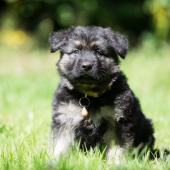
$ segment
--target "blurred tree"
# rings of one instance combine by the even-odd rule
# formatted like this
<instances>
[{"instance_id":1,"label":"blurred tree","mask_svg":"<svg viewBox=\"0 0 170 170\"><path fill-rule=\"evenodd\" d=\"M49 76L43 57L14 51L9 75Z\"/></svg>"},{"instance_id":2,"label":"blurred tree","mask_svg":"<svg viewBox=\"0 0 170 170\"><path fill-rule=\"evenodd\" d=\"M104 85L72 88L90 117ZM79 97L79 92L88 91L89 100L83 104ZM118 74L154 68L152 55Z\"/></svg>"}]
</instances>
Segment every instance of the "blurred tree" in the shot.
<instances>
[{"instance_id":1,"label":"blurred tree","mask_svg":"<svg viewBox=\"0 0 170 170\"><path fill-rule=\"evenodd\" d=\"M158 37L161 38L168 36L169 31L170 27L169 18L169 13L166 12L170 9L169 2L170 0L130 0L132 1L124 0L125 1L111 0L1 0L0 3L1 6L0 9L4 9L3 10L4 15L11 15L16 26L23 29L36 35L39 42L47 42L43 39L47 39L49 32L74 25L92 25L109 26L116 30L124 32L130 37L136 41L145 32L154 31L156 36L160 36Z\"/></svg>"},{"instance_id":2,"label":"blurred tree","mask_svg":"<svg viewBox=\"0 0 170 170\"><path fill-rule=\"evenodd\" d=\"M50 0L27 0L21 1L17 0L13 5L17 14L18 21L18 25L30 31L33 31L37 29L37 25L43 20L49 18L52 22L54 30L72 25L93 25L110 26L119 29L126 30L134 36L138 36L143 31L151 29L149 23L151 18L144 12L143 7L145 0L131 0L131 2L127 1L99 0Z\"/></svg>"},{"instance_id":3,"label":"blurred tree","mask_svg":"<svg viewBox=\"0 0 170 170\"><path fill-rule=\"evenodd\" d=\"M155 34L159 39L168 40L170 36L170 0L150 0L149 4L147 1L146 5L146 9L147 9L150 14L151 12L152 18L152 29Z\"/></svg>"},{"instance_id":4,"label":"blurred tree","mask_svg":"<svg viewBox=\"0 0 170 170\"><path fill-rule=\"evenodd\" d=\"M5 0L1 0L0 3L0 18L1 18L3 14L6 9L7 3L6 4ZM2 20L0 20L0 26L2 24Z\"/></svg>"}]
</instances>

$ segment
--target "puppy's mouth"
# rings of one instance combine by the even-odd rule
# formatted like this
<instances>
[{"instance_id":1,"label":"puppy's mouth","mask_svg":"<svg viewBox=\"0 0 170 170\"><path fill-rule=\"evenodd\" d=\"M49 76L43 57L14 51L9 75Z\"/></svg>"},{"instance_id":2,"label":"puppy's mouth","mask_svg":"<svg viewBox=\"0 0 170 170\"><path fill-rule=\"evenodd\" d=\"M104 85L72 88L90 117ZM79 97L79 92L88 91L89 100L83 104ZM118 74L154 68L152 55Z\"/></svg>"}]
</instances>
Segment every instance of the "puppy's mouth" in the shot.
<instances>
[{"instance_id":1,"label":"puppy's mouth","mask_svg":"<svg viewBox=\"0 0 170 170\"><path fill-rule=\"evenodd\" d=\"M94 78L87 75L85 75L78 77L76 80L76 84L82 84L87 85L98 84L98 80Z\"/></svg>"}]
</instances>

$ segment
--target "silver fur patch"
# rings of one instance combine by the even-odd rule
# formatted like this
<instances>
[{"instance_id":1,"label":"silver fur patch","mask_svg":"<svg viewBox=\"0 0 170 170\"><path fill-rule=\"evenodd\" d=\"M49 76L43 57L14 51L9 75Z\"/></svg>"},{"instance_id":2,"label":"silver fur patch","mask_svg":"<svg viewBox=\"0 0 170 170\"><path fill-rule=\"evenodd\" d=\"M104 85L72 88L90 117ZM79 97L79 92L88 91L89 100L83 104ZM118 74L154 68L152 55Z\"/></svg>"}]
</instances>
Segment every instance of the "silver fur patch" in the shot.
<instances>
[{"instance_id":1,"label":"silver fur patch","mask_svg":"<svg viewBox=\"0 0 170 170\"><path fill-rule=\"evenodd\" d=\"M68 126L75 127L83 118L82 114L81 116L82 107L79 106L74 104L70 101L69 103L60 103L59 108L58 106L57 112L61 114L56 118L59 120L60 120L61 124L65 124L65 126Z\"/></svg>"},{"instance_id":2,"label":"silver fur patch","mask_svg":"<svg viewBox=\"0 0 170 170\"><path fill-rule=\"evenodd\" d=\"M65 71L66 65L65 67L66 63L69 63L70 61L70 55L66 54L65 53L62 57L62 58L59 62L59 68L63 71L61 72L66 73L66 69Z\"/></svg>"},{"instance_id":3,"label":"silver fur patch","mask_svg":"<svg viewBox=\"0 0 170 170\"><path fill-rule=\"evenodd\" d=\"M122 110L118 108L114 108L114 111L115 115L114 113L114 118L117 122L118 121L122 118L124 117Z\"/></svg>"}]
</instances>

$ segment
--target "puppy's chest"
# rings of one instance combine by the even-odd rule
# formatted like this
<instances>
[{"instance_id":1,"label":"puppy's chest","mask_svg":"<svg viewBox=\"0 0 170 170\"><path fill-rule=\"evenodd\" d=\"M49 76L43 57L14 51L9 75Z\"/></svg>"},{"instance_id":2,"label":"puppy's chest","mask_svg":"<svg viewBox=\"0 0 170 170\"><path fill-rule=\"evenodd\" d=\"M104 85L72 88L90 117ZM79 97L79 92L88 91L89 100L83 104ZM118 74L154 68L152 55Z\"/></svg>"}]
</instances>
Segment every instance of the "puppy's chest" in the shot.
<instances>
[{"instance_id":1,"label":"puppy's chest","mask_svg":"<svg viewBox=\"0 0 170 170\"><path fill-rule=\"evenodd\" d=\"M108 122L109 122L113 124L114 120L114 114L115 116L114 111L114 109L110 106L100 106L100 107L93 109L89 109L89 114L90 118L94 123L97 127L103 119L107 121Z\"/></svg>"},{"instance_id":2,"label":"puppy's chest","mask_svg":"<svg viewBox=\"0 0 170 170\"><path fill-rule=\"evenodd\" d=\"M103 119L113 124L115 117L115 115L113 107L105 105L96 107L94 105L94 107L92 106L88 108L86 108L87 114L87 116L83 116L82 111L83 111L83 107L78 104L77 104L70 102L68 103L60 103L57 110L62 116L60 120L61 121L65 123L67 123L67 121L72 120L73 123L74 121L75 126L79 124L82 120L89 120L93 122L96 127L100 125L100 124Z\"/></svg>"}]
</instances>

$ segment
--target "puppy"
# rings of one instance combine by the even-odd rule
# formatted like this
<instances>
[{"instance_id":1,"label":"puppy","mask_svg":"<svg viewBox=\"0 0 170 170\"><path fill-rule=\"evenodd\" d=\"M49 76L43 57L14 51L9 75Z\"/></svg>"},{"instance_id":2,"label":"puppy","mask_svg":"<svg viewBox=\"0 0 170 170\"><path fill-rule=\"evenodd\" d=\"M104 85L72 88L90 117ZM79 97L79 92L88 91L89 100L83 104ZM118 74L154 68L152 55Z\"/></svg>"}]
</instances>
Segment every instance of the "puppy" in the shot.
<instances>
[{"instance_id":1,"label":"puppy","mask_svg":"<svg viewBox=\"0 0 170 170\"><path fill-rule=\"evenodd\" d=\"M141 149L145 147L152 149L154 144L153 128L150 120L145 117L142 111L138 100L127 83L127 79L120 69L119 66L120 58L125 59L128 48L128 41L126 37L118 33L114 32L109 28L95 27L96 26L83 27L77 26L79 27L72 27L66 30L52 33L49 38L50 47L52 53L60 49L60 58L57 64L58 71L61 78L60 82L54 96L52 104L53 108L52 121L52 136L50 150L58 159L61 154L67 153L68 149L73 145L75 141L80 141L80 147L88 149L97 145L106 145L106 155L108 160L120 161L125 150L135 147Z\"/></svg>"}]
</instances>

